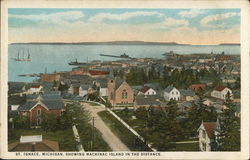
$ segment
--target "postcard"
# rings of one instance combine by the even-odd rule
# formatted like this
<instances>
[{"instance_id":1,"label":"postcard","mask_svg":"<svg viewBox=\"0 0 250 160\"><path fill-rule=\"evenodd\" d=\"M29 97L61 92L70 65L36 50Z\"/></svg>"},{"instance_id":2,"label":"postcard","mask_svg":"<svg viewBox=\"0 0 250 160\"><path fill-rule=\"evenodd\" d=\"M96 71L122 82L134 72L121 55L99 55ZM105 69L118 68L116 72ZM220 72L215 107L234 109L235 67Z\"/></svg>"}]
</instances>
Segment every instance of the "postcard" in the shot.
<instances>
[{"instance_id":1,"label":"postcard","mask_svg":"<svg viewBox=\"0 0 250 160\"><path fill-rule=\"evenodd\" d=\"M149 159L249 159L249 25L249 1L165 1L161 0L153 1L116 1L112 0L98 1L81 0L71 1L62 0L58 1L32 1L2 0L1 5L1 133L1 158L6 159Z\"/></svg>"}]
</instances>

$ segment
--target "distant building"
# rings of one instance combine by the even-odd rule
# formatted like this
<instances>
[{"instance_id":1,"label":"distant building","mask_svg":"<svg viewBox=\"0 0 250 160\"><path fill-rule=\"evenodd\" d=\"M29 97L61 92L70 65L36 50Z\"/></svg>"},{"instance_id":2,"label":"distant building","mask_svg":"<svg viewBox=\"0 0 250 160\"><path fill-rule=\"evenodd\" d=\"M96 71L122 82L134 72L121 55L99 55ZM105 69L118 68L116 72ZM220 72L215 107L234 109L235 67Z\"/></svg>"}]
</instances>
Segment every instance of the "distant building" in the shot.
<instances>
[{"instance_id":1,"label":"distant building","mask_svg":"<svg viewBox=\"0 0 250 160\"><path fill-rule=\"evenodd\" d=\"M28 94L36 94L40 93L43 87L40 85L33 85L27 90Z\"/></svg>"},{"instance_id":2,"label":"distant building","mask_svg":"<svg viewBox=\"0 0 250 160\"><path fill-rule=\"evenodd\" d=\"M196 96L194 92L191 90L187 90L181 89L180 92L181 96L181 100L186 101L191 101L195 100Z\"/></svg>"},{"instance_id":3,"label":"distant building","mask_svg":"<svg viewBox=\"0 0 250 160\"><path fill-rule=\"evenodd\" d=\"M109 72L107 71L93 70L89 70L89 76L95 78L103 78L109 75Z\"/></svg>"},{"instance_id":4,"label":"distant building","mask_svg":"<svg viewBox=\"0 0 250 160\"><path fill-rule=\"evenodd\" d=\"M79 92L80 84L71 84L69 88L68 89L68 93L74 95L79 95Z\"/></svg>"},{"instance_id":5,"label":"distant building","mask_svg":"<svg viewBox=\"0 0 250 160\"><path fill-rule=\"evenodd\" d=\"M61 98L59 94L45 94L43 95L32 95L27 97L27 99L26 103L23 104L18 107L18 113L24 116L27 116L32 123L37 126L38 126L41 124L42 120L42 113L54 113L56 117L57 116L60 116L62 111L64 110L64 105Z\"/></svg>"},{"instance_id":6,"label":"distant building","mask_svg":"<svg viewBox=\"0 0 250 160\"><path fill-rule=\"evenodd\" d=\"M41 76L40 76L42 81L51 82L55 81L59 81L61 77L60 74L41 74Z\"/></svg>"},{"instance_id":7,"label":"distant building","mask_svg":"<svg viewBox=\"0 0 250 160\"><path fill-rule=\"evenodd\" d=\"M218 119L217 122L202 122L200 126L197 131L199 135L199 147L201 151L213 151L214 149L214 144L218 143L216 141L217 137L216 137L218 134L219 129L220 131L220 125Z\"/></svg>"},{"instance_id":8,"label":"distant building","mask_svg":"<svg viewBox=\"0 0 250 160\"><path fill-rule=\"evenodd\" d=\"M162 98L157 95L137 95L135 98L135 107L143 107L156 106L160 106L161 102L160 104L160 100L162 100Z\"/></svg>"},{"instance_id":9,"label":"distant building","mask_svg":"<svg viewBox=\"0 0 250 160\"><path fill-rule=\"evenodd\" d=\"M214 89L211 93L211 97L217 98L220 99L225 100L228 93L230 94L231 98L233 98L232 90L224 86L218 86L215 88Z\"/></svg>"},{"instance_id":10,"label":"distant building","mask_svg":"<svg viewBox=\"0 0 250 160\"><path fill-rule=\"evenodd\" d=\"M180 99L180 91L176 89L176 88L172 86L168 86L164 91L164 99L167 101L174 100L179 101Z\"/></svg>"},{"instance_id":11,"label":"distant building","mask_svg":"<svg viewBox=\"0 0 250 160\"><path fill-rule=\"evenodd\" d=\"M206 86L207 88L206 84L193 84L189 86L189 90L190 89L194 91L197 91L206 90Z\"/></svg>"},{"instance_id":12,"label":"distant building","mask_svg":"<svg viewBox=\"0 0 250 160\"><path fill-rule=\"evenodd\" d=\"M107 85L108 87L108 101L113 105L130 105L132 104L133 106L134 97L133 90L129 85L127 82L120 78L116 77L117 78L110 78Z\"/></svg>"},{"instance_id":13,"label":"distant building","mask_svg":"<svg viewBox=\"0 0 250 160\"><path fill-rule=\"evenodd\" d=\"M100 96L105 97L109 96L108 95L108 93L107 80L101 79L96 79L98 80L94 80L94 85L92 86L96 88L95 89L100 93Z\"/></svg>"},{"instance_id":14,"label":"distant building","mask_svg":"<svg viewBox=\"0 0 250 160\"><path fill-rule=\"evenodd\" d=\"M79 96L84 96L88 94L89 86L90 85L81 85L79 88Z\"/></svg>"},{"instance_id":15,"label":"distant building","mask_svg":"<svg viewBox=\"0 0 250 160\"><path fill-rule=\"evenodd\" d=\"M138 94L141 95L156 95L156 91L152 88L147 86L144 86L139 92Z\"/></svg>"},{"instance_id":16,"label":"distant building","mask_svg":"<svg viewBox=\"0 0 250 160\"><path fill-rule=\"evenodd\" d=\"M20 138L20 142L16 142L9 144L8 145L8 150L11 152L15 152L24 151L28 152L43 151L59 151L59 146L58 142L44 139L43 140L42 135L33 135L31 136L21 136Z\"/></svg>"}]
</instances>

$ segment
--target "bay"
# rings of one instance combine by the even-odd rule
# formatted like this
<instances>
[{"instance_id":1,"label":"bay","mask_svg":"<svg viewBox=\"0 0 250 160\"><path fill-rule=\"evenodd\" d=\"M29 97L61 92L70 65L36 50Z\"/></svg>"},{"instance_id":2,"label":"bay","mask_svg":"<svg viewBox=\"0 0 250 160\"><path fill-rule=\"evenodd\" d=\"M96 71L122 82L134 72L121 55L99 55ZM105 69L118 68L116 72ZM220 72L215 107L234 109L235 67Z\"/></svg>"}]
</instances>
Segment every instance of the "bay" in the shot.
<instances>
[{"instance_id":1,"label":"bay","mask_svg":"<svg viewBox=\"0 0 250 160\"><path fill-rule=\"evenodd\" d=\"M69 62L73 61L77 58L78 62L90 62L93 60L109 61L113 60L117 60L116 58L99 56L101 54L120 55L125 53L131 57L136 58L146 58L144 57L163 59L164 57L162 54L166 52L173 51L179 54L204 53L211 53L212 50L215 53L220 53L224 51L226 55L227 54L240 54L240 46L236 45L76 45L68 44L64 45L46 44L10 44L8 50L8 81L25 82L30 82L34 80L34 77L19 77L18 75L24 74L39 73L44 73L47 67L47 73L51 73L55 71L67 71L71 70L74 66L67 65ZM29 51L32 61L16 61L12 58L17 58L18 52L21 59L24 56L26 59Z\"/></svg>"}]
</instances>

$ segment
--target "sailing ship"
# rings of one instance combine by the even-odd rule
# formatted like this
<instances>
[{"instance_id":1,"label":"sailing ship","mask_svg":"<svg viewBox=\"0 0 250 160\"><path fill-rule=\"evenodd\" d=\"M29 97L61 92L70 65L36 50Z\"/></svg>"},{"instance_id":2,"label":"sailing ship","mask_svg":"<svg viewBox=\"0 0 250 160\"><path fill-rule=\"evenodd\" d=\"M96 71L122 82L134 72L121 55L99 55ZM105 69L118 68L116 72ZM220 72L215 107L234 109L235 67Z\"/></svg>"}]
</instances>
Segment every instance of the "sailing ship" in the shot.
<instances>
[{"instance_id":1,"label":"sailing ship","mask_svg":"<svg viewBox=\"0 0 250 160\"><path fill-rule=\"evenodd\" d=\"M24 56L24 49L23 52L23 56L24 57L20 58L20 52L18 49L18 53L17 58L12 58L16 61L31 61L29 50L28 51L28 55L26 59Z\"/></svg>"}]
</instances>

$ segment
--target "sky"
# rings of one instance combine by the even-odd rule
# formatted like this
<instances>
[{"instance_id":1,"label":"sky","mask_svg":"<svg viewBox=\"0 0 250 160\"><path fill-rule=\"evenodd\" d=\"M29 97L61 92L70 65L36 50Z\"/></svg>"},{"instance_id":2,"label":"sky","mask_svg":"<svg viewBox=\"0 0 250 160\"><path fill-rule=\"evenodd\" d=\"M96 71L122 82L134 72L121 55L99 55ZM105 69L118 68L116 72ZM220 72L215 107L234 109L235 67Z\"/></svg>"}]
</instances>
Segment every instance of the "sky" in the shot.
<instances>
[{"instance_id":1,"label":"sky","mask_svg":"<svg viewBox=\"0 0 250 160\"><path fill-rule=\"evenodd\" d=\"M100 8L96 9L92 8L77 9L39 8L9 8L8 13L9 43L34 42L86 42L121 41L139 41L162 42L174 42L182 44L205 45L210 45L224 43L240 43L240 9L157 9L128 9L124 8L114 9L110 9Z\"/></svg>"}]
</instances>

